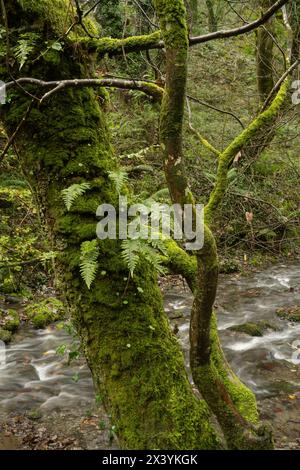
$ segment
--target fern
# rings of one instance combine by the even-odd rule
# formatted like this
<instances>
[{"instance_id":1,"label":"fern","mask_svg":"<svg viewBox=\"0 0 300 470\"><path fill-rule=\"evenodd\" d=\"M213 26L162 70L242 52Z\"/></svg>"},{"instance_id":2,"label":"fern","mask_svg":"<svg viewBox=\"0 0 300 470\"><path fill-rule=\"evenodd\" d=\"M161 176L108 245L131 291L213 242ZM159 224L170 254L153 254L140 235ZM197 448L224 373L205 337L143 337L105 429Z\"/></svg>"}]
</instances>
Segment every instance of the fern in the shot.
<instances>
[{"instance_id":1,"label":"fern","mask_svg":"<svg viewBox=\"0 0 300 470\"><path fill-rule=\"evenodd\" d=\"M115 185L116 190L120 196L120 193L124 185L127 181L128 180L128 176L126 172L121 170L120 170L116 172L109 172L108 175Z\"/></svg>"},{"instance_id":2,"label":"fern","mask_svg":"<svg viewBox=\"0 0 300 470\"><path fill-rule=\"evenodd\" d=\"M19 65L20 71L26 62L30 54L35 48L38 38L39 40L39 35L35 33L26 33L20 35L21 39L18 40L17 44L14 49L15 56L19 64Z\"/></svg>"},{"instance_id":3,"label":"fern","mask_svg":"<svg viewBox=\"0 0 300 470\"><path fill-rule=\"evenodd\" d=\"M80 273L89 290L91 285L95 278L98 267L97 258L98 260L99 251L98 240L94 240L90 241L86 241L81 244L80 268Z\"/></svg>"},{"instance_id":4,"label":"fern","mask_svg":"<svg viewBox=\"0 0 300 470\"><path fill-rule=\"evenodd\" d=\"M78 184L74 184L67 188L61 191L62 192L62 196L64 203L68 210L69 211L77 198L85 193L91 187L89 183L83 182L85 183Z\"/></svg>"},{"instance_id":5,"label":"fern","mask_svg":"<svg viewBox=\"0 0 300 470\"><path fill-rule=\"evenodd\" d=\"M151 246L152 240L149 240L147 244L147 242L143 244L142 243L140 254L141 258L144 258L148 263L152 265L155 270L160 274L164 274L166 273L166 269L162 266L161 261L161 256L157 250L153 247Z\"/></svg>"},{"instance_id":6,"label":"fern","mask_svg":"<svg viewBox=\"0 0 300 470\"><path fill-rule=\"evenodd\" d=\"M154 267L157 272L161 274L165 274L166 270L161 263L162 261L160 256L159 251L162 251L165 255L165 249L163 248L163 244L162 240L155 240L133 239L127 239L122 242L122 257L126 263L132 277L134 276L134 272L141 261L145 260Z\"/></svg>"},{"instance_id":7,"label":"fern","mask_svg":"<svg viewBox=\"0 0 300 470\"><path fill-rule=\"evenodd\" d=\"M134 272L140 260L139 251L140 253L140 241L138 238L137 240L131 239L127 239L122 242L122 256L127 265L128 268L132 277L133 277Z\"/></svg>"}]
</instances>

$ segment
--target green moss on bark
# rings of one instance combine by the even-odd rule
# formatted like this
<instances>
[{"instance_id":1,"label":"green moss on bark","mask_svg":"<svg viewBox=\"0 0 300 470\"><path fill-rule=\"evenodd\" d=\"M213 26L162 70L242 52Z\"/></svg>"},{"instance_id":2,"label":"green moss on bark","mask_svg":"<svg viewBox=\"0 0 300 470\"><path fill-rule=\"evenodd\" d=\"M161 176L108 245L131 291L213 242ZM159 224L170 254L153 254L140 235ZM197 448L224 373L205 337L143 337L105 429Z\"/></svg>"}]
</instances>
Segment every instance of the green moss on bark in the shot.
<instances>
[{"instance_id":1,"label":"green moss on bark","mask_svg":"<svg viewBox=\"0 0 300 470\"><path fill-rule=\"evenodd\" d=\"M40 213L52 250L60 252L55 262L61 290L65 295L74 324L81 338L86 357L92 372L97 393L101 394L115 426L122 447L133 449L204 449L219 448L220 444L210 420L210 413L205 401L195 397L184 367L183 354L175 337L171 332L162 305L162 299L157 284L157 278L151 267L145 263L135 274L127 286L128 271L121 258L121 243L117 241L99 241L98 274L89 291L80 275L80 246L83 241L95 239L97 221L94 210L97 202L116 204L118 198L108 174L118 168L110 143L104 114L92 89L67 89L62 93L51 97L46 105L34 109L15 140L23 170L34 191ZM45 79L58 78L86 77L87 73L82 65L75 63L72 57L66 52L59 67L44 61L42 65L36 64L28 72L32 76ZM11 135L28 106L28 98L17 93L9 104L4 106L2 115L7 132ZM76 183L88 182L90 187L68 212L61 197L61 191ZM59 15L61 0L53 0L52 6ZM51 33L54 38L57 30L55 26ZM37 17L41 14L37 8Z\"/></svg>"}]
</instances>

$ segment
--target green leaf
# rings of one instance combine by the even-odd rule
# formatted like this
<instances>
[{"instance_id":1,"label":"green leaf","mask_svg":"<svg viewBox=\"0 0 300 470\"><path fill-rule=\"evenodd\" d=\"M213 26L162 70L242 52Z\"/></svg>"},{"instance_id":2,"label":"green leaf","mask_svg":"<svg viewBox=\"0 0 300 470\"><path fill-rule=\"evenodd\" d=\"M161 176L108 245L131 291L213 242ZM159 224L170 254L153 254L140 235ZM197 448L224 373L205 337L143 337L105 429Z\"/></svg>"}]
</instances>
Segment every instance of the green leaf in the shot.
<instances>
[{"instance_id":1,"label":"green leaf","mask_svg":"<svg viewBox=\"0 0 300 470\"><path fill-rule=\"evenodd\" d=\"M58 51L61 51L62 50L62 46L60 42L55 42L51 45L51 49Z\"/></svg>"},{"instance_id":2,"label":"green leaf","mask_svg":"<svg viewBox=\"0 0 300 470\"><path fill-rule=\"evenodd\" d=\"M65 354L67 350L67 346L65 344L58 346L56 349L56 354L59 355L63 355Z\"/></svg>"},{"instance_id":3,"label":"green leaf","mask_svg":"<svg viewBox=\"0 0 300 470\"><path fill-rule=\"evenodd\" d=\"M87 286L90 290L91 285L95 278L98 267L97 259L99 254L99 249L98 240L96 239L91 241L86 241L81 244L80 268L81 275Z\"/></svg>"}]
</instances>

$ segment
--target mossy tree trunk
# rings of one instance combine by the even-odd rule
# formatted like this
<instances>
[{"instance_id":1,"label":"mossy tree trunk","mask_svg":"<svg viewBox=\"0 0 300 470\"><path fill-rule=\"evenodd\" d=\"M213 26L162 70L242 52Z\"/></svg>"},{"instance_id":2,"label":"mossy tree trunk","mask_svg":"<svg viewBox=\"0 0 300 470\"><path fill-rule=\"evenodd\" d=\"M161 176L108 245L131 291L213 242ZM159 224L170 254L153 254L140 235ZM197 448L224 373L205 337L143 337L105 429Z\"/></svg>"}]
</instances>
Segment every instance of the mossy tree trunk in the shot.
<instances>
[{"instance_id":1,"label":"mossy tree trunk","mask_svg":"<svg viewBox=\"0 0 300 470\"><path fill-rule=\"evenodd\" d=\"M97 277L89 291L80 275L80 247L83 242L96 239L96 209L100 203L118 204L117 196L107 172L117 169L118 164L111 147L102 108L103 93L96 94L88 89L69 89L53 96L43 105L34 107L14 142L14 146L27 179L33 189L45 229L54 249L60 252L57 262L61 290L65 293L72 319L82 340L87 360L92 373L96 390L100 393L110 414L122 447L133 449L175 449L218 448L220 443L210 422L210 413L205 401L196 398L187 377L182 352L176 338L171 331L164 311L156 276L151 267L143 263L127 286L128 271L121 258L119 241L108 240L99 242L99 265ZM32 24L39 28L41 47L60 36L66 26L66 2L62 0L39 2L21 0L8 3L7 11L9 26L15 30L10 35L11 46L18 40L18 27L30 31ZM86 57L83 49L69 47L44 56L24 67L24 74L45 80L86 77L91 69L92 58ZM2 107L2 118L8 135L12 135L27 109L30 98L20 90L15 90L8 104ZM73 184L88 182L90 187L83 196L78 198L69 211L63 205L61 191ZM37 93L36 88L30 87L31 93Z\"/></svg>"},{"instance_id":2,"label":"mossy tree trunk","mask_svg":"<svg viewBox=\"0 0 300 470\"><path fill-rule=\"evenodd\" d=\"M257 30L256 49L257 82L260 101L262 105L274 86L274 61L273 52L275 36L275 21L272 17L267 23ZM259 6L264 10L269 8L273 4L272 0L259 0Z\"/></svg>"},{"instance_id":3,"label":"mossy tree trunk","mask_svg":"<svg viewBox=\"0 0 300 470\"><path fill-rule=\"evenodd\" d=\"M237 137L219 157L217 181L206 208L206 222L203 248L196 252L197 269L194 280L185 262L182 273L187 273L190 284L194 291L195 296L192 312L190 333L191 351L191 366L194 382L216 416L227 440L228 447L243 449L267 449L273 446L270 430L263 426L258 426L259 421L254 394L241 383L231 370L222 352L218 338L216 322L213 311L218 281L218 260L215 240L211 230L214 215L223 199L227 186L227 173L234 158L241 148L260 132L262 126L271 122L280 110L286 95L288 82L285 82L275 99L266 112L258 116L241 135ZM194 204L194 199L187 183L182 142L183 120L185 101L188 46L187 24L185 20L184 4L183 0L156 0L155 5L159 18L166 51L166 86L162 105L160 131L164 167L171 197L174 203L184 204L189 203ZM175 267L178 273L180 263L176 260Z\"/></svg>"}]
</instances>

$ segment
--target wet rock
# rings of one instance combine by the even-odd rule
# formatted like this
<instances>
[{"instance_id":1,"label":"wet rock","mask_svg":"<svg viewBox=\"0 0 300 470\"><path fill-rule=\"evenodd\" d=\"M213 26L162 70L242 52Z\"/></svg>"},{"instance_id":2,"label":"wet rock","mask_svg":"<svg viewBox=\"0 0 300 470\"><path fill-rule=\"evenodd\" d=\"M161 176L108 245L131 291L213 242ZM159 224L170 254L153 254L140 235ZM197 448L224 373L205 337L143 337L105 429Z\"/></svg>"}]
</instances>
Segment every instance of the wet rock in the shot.
<instances>
[{"instance_id":1,"label":"wet rock","mask_svg":"<svg viewBox=\"0 0 300 470\"><path fill-rule=\"evenodd\" d=\"M290 382L284 380L280 380L272 383L270 389L275 393L284 394L293 393L298 387L295 383L295 385Z\"/></svg>"},{"instance_id":2,"label":"wet rock","mask_svg":"<svg viewBox=\"0 0 300 470\"><path fill-rule=\"evenodd\" d=\"M0 341L3 341L4 343L8 343L10 342L12 337L12 333L9 331L5 330L1 328L0 329Z\"/></svg>"},{"instance_id":3,"label":"wet rock","mask_svg":"<svg viewBox=\"0 0 300 470\"><path fill-rule=\"evenodd\" d=\"M4 298L5 303L16 304L22 303L23 301L23 299L21 297L12 295L5 295Z\"/></svg>"},{"instance_id":4,"label":"wet rock","mask_svg":"<svg viewBox=\"0 0 300 470\"><path fill-rule=\"evenodd\" d=\"M281 307L276 310L276 313L280 318L295 322L300 322L300 306L284 306L286 307Z\"/></svg>"},{"instance_id":5,"label":"wet rock","mask_svg":"<svg viewBox=\"0 0 300 470\"><path fill-rule=\"evenodd\" d=\"M17 311L12 309L8 309L7 311L3 310L2 310L1 314L0 323L2 329L9 331L13 333L17 331L20 325L20 320L19 315Z\"/></svg>"},{"instance_id":6,"label":"wet rock","mask_svg":"<svg viewBox=\"0 0 300 470\"><path fill-rule=\"evenodd\" d=\"M250 336L257 337L262 337L265 332L270 329L274 331L276 330L276 327L270 323L265 321L260 321L256 323L250 322L238 325L235 325L228 328L229 330L246 334Z\"/></svg>"},{"instance_id":7,"label":"wet rock","mask_svg":"<svg viewBox=\"0 0 300 470\"><path fill-rule=\"evenodd\" d=\"M26 307L25 311L33 326L37 329L42 329L51 323L55 322L64 318L65 312L64 307L61 301L55 298L50 297L41 301L37 303L31 304Z\"/></svg>"}]
</instances>

